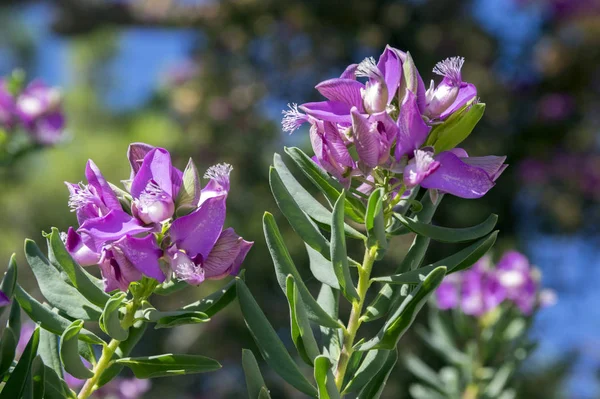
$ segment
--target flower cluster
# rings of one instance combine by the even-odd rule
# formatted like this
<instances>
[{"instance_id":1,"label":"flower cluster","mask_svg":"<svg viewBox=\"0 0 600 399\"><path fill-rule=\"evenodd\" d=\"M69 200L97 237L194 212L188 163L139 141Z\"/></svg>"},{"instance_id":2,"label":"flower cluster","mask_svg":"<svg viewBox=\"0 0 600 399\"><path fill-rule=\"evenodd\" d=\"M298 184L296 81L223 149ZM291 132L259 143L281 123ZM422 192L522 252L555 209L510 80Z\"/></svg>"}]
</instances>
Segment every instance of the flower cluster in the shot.
<instances>
[{"instance_id":1,"label":"flower cluster","mask_svg":"<svg viewBox=\"0 0 600 399\"><path fill-rule=\"evenodd\" d=\"M540 272L532 266L524 255L515 251L510 251L505 253L494 268L489 256L484 257L468 270L447 276L438 288L435 295L438 307L444 310L458 307L465 314L475 316L481 316L495 309L503 302L513 303L524 315L531 315L537 305L548 305L552 303L554 294L548 290L540 290Z\"/></svg>"},{"instance_id":2,"label":"flower cluster","mask_svg":"<svg viewBox=\"0 0 600 399\"><path fill-rule=\"evenodd\" d=\"M506 166L504 156L469 157L466 151L460 148L451 148L435 153L432 132L455 114L464 112L477 103L477 91L474 85L463 81L461 71L464 59L460 57L449 58L436 65L432 72L443 77L437 86L433 81L427 90L410 54L388 46L378 59L367 58L360 63L350 65L339 78L330 79L317 84L316 89L328 100L289 106L290 110L284 111L283 129L291 133L305 123L310 123L310 139L315 155L315 162L349 188L353 176L371 186L380 179L381 175L402 174L402 182L407 190L418 186L466 198L479 198L489 191Z\"/></svg>"},{"instance_id":3,"label":"flower cluster","mask_svg":"<svg viewBox=\"0 0 600 399\"><path fill-rule=\"evenodd\" d=\"M107 182L93 161L88 161L85 172L88 184L66 183L70 193L69 205L76 214L79 224L78 230L70 228L63 238L67 249L82 266L99 265L107 293L116 289L126 291L131 282L137 281L146 276L162 282L173 277L197 286L206 279L218 279L238 272L241 264L253 243L244 240L231 228L223 229L226 213L226 201L229 190L229 175L232 169L230 165L220 164L209 168L204 177L210 181L203 189L194 164L191 160L183 173L171 164L171 156L167 150L140 143L134 143L129 146L128 156L131 167L131 178L124 182L126 192Z\"/></svg>"},{"instance_id":4,"label":"flower cluster","mask_svg":"<svg viewBox=\"0 0 600 399\"><path fill-rule=\"evenodd\" d=\"M62 94L58 88L48 86L40 80L34 80L21 90L14 78L10 80L6 79L0 81L0 126L7 132L11 132L20 127L28 134L32 141L40 145L48 146L55 144L62 139L65 126L65 120L62 108Z\"/></svg>"}]
</instances>

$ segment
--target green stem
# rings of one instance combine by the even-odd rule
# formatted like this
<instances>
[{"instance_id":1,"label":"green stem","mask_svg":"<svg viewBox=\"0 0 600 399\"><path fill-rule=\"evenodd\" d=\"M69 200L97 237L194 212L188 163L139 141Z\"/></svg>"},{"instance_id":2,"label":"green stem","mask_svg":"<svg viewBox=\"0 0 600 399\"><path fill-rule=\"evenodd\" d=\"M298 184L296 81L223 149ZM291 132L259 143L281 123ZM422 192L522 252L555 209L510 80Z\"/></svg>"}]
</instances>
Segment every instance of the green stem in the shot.
<instances>
[{"instance_id":1,"label":"green stem","mask_svg":"<svg viewBox=\"0 0 600 399\"><path fill-rule=\"evenodd\" d=\"M353 347L357 332L360 326L361 322L360 318L368 289L370 284L370 276L376 255L376 247L366 249L362 266L358 268L359 277L357 291L359 295L359 300L353 302L350 316L347 327L344 331L343 343L335 377L335 382L339 391L341 391L345 375L349 360L353 352Z\"/></svg>"},{"instance_id":2,"label":"green stem","mask_svg":"<svg viewBox=\"0 0 600 399\"><path fill-rule=\"evenodd\" d=\"M78 395L78 399L86 399L90 397L94 391L98 389L97 383L104 372L112 363L112 357L122 341L112 339L109 344L103 347L102 355L92 370L94 375L89 379L85 383ZM130 328L133 324L136 311L141 304L135 300L126 305L126 313L121 323L124 329Z\"/></svg>"}]
</instances>

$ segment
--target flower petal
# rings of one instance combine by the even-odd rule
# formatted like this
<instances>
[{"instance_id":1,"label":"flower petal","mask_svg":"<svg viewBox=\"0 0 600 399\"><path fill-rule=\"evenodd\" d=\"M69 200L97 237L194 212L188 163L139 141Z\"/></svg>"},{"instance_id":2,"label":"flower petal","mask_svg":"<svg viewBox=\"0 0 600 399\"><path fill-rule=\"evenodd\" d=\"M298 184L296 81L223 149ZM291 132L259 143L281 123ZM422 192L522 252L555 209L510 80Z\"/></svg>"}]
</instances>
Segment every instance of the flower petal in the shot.
<instances>
[{"instance_id":1,"label":"flower petal","mask_svg":"<svg viewBox=\"0 0 600 399\"><path fill-rule=\"evenodd\" d=\"M92 160L89 160L86 166L85 175L89 185L95 189L97 194L105 205L110 209L118 210L122 209L116 195L106 180L97 166Z\"/></svg>"},{"instance_id":2,"label":"flower petal","mask_svg":"<svg viewBox=\"0 0 600 399\"><path fill-rule=\"evenodd\" d=\"M129 144L127 152L127 156L129 160L131 167L131 179L133 179L141 167L144 158L151 150L155 149L155 147L145 143L136 143L138 142Z\"/></svg>"},{"instance_id":3,"label":"flower petal","mask_svg":"<svg viewBox=\"0 0 600 399\"><path fill-rule=\"evenodd\" d=\"M245 241L239 236L235 232L232 228L224 229L219 238L208 256L202 266L204 270L206 278L213 279L219 279L233 273L237 273L240 267L242 262L253 243Z\"/></svg>"},{"instance_id":4,"label":"flower petal","mask_svg":"<svg viewBox=\"0 0 600 399\"><path fill-rule=\"evenodd\" d=\"M205 200L196 211L175 220L172 224L170 230L171 239L176 245L178 249L186 251L188 255L192 258L200 254L205 258L207 257L221 233L226 213L226 196L217 196Z\"/></svg>"},{"instance_id":5,"label":"flower petal","mask_svg":"<svg viewBox=\"0 0 600 399\"><path fill-rule=\"evenodd\" d=\"M160 148L156 148L149 151L144 158L140 167L132 182L131 189L131 193L134 198L138 198L145 189L151 180L155 182L167 195L173 197L173 188L171 176L172 170L171 157L167 150Z\"/></svg>"},{"instance_id":6,"label":"flower petal","mask_svg":"<svg viewBox=\"0 0 600 399\"><path fill-rule=\"evenodd\" d=\"M494 186L494 182L483 169L469 165L464 162L451 152L445 151L436 156L435 160L441 164L437 171L426 178L422 181L421 186L425 188L436 189L460 197L469 199L482 197Z\"/></svg>"},{"instance_id":7,"label":"flower petal","mask_svg":"<svg viewBox=\"0 0 600 399\"><path fill-rule=\"evenodd\" d=\"M378 166L380 155L382 151L382 146L377 129L376 122L370 121L368 117L361 115L355 107L351 111L356 150L361 161L368 167L372 168Z\"/></svg>"},{"instance_id":8,"label":"flower petal","mask_svg":"<svg viewBox=\"0 0 600 399\"><path fill-rule=\"evenodd\" d=\"M461 86L452 104L444 111L440 114L439 118L443 120L458 110L472 100L477 96L477 90L474 84L466 83Z\"/></svg>"},{"instance_id":9,"label":"flower petal","mask_svg":"<svg viewBox=\"0 0 600 399\"><path fill-rule=\"evenodd\" d=\"M395 150L395 158L399 161L405 155L410 155L425 142L432 128L426 124L421 116L417 102L417 97L411 91L406 90L405 98L400 110L398 121L398 133L397 142Z\"/></svg>"},{"instance_id":10,"label":"flower petal","mask_svg":"<svg viewBox=\"0 0 600 399\"><path fill-rule=\"evenodd\" d=\"M352 79L333 78L319 83L315 88L326 98L331 101L343 103L347 104L351 106L355 106L362 112L364 112L362 95L361 94L361 90L365 87L362 83Z\"/></svg>"},{"instance_id":11,"label":"flower petal","mask_svg":"<svg viewBox=\"0 0 600 399\"><path fill-rule=\"evenodd\" d=\"M496 180L508 165L505 165L506 156L484 156L480 157L474 157L462 158L462 161L467 164L483 169L490 177L494 181Z\"/></svg>"},{"instance_id":12,"label":"flower petal","mask_svg":"<svg viewBox=\"0 0 600 399\"><path fill-rule=\"evenodd\" d=\"M71 227L69 227L65 241L65 247L75 261L82 266L89 266L98 264L100 258L100 254L86 245L79 234Z\"/></svg>"},{"instance_id":13,"label":"flower petal","mask_svg":"<svg viewBox=\"0 0 600 399\"><path fill-rule=\"evenodd\" d=\"M377 65L383 76L386 83L388 94L388 98L387 103L390 104L394 98L397 92L402 74L402 62L397 52L400 51L387 46L386 48L379 58Z\"/></svg>"},{"instance_id":14,"label":"flower petal","mask_svg":"<svg viewBox=\"0 0 600 399\"><path fill-rule=\"evenodd\" d=\"M149 231L153 228L141 226L138 220L121 210L112 210L105 216L86 220L77 231L84 236L84 242L91 248L99 252L101 248L105 243L115 241L126 235L133 235Z\"/></svg>"},{"instance_id":15,"label":"flower petal","mask_svg":"<svg viewBox=\"0 0 600 399\"><path fill-rule=\"evenodd\" d=\"M299 109L303 111L308 115L316 119L325 121L336 122L351 122L350 112L351 106L345 103L333 101L325 101L321 102L315 102L302 104Z\"/></svg>"},{"instance_id":16,"label":"flower petal","mask_svg":"<svg viewBox=\"0 0 600 399\"><path fill-rule=\"evenodd\" d=\"M162 252L158 246L153 233L141 238L126 236L114 243L115 247L119 248L128 260L134 267L145 275L153 278L162 283L166 278L160 267L158 259L162 256Z\"/></svg>"},{"instance_id":17,"label":"flower petal","mask_svg":"<svg viewBox=\"0 0 600 399\"><path fill-rule=\"evenodd\" d=\"M349 79L356 80L356 76L355 75L358 64L350 64L344 71L340 76L341 79Z\"/></svg>"}]
</instances>

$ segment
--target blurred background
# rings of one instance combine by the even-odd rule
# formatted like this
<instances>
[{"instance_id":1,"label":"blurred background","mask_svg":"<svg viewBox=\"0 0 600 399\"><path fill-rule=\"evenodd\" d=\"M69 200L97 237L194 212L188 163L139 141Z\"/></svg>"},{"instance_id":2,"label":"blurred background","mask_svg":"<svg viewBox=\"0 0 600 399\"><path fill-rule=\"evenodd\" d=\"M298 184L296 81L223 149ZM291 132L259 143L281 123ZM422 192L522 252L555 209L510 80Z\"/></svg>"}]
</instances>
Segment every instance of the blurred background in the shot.
<instances>
[{"instance_id":1,"label":"blurred background","mask_svg":"<svg viewBox=\"0 0 600 399\"><path fill-rule=\"evenodd\" d=\"M180 169L192 156L201 170L220 161L234 165L227 223L256 244L245 262L248 284L281 336L290 346L287 304L276 282L262 235L261 218L265 210L275 211L268 187L268 168L274 151L281 152L285 144L310 149L305 128L289 136L280 131L281 110L290 102L302 103L319 99L314 84L339 75L346 65L380 53L386 44L409 51L426 81L436 61L458 54L467 58L462 77L476 85L487 109L482 121L464 145L473 155L507 154L510 167L487 197L474 201L446 197L435 219L438 224L460 227L477 223L493 212L499 214L501 234L495 252L513 247L526 253L543 272L543 284L558 293L558 305L540 311L532 333L540 346L521 372L519 398L600 398L600 207L600 0L409 0L405 1L349 0L343 2L316 0L45 0L0 0L0 74L7 75L16 67L64 89L67 138L58 146L25 156L9 168L0 169L0 257L3 269L12 251L20 254L24 237L42 241L41 231L56 226L63 231L76 222L68 207L64 181L81 182L86 159L93 158L108 179L116 183L130 175L125 152L130 141L142 141L171 150ZM168 351L201 353L221 360L225 367L215 374L157 379L146 398L238 398L246 396L240 361L242 347L255 348L235 303L207 324L156 331L137 348L139 353L151 354ZM282 219L280 225L298 267L308 275L304 247ZM157 307L172 308L213 291L220 283L185 290ZM406 398L411 375L397 366L385 397ZM274 398L298 398L264 366ZM410 236L387 255L383 268L396 264L410 243ZM439 260L453 249L447 245L434 245L427 260ZM400 348L422 345L413 336L404 337ZM27 285L28 276L24 271L19 280Z\"/></svg>"}]
</instances>

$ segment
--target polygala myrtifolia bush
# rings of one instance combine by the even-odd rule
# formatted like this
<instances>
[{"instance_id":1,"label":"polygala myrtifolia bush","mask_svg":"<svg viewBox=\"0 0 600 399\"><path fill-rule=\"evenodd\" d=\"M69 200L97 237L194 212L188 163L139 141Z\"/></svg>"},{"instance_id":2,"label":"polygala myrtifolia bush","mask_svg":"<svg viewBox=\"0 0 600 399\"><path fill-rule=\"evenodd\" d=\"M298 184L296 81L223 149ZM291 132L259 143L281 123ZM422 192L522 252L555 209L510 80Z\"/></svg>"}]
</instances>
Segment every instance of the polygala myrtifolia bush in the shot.
<instances>
[{"instance_id":1,"label":"polygala myrtifolia bush","mask_svg":"<svg viewBox=\"0 0 600 399\"><path fill-rule=\"evenodd\" d=\"M435 301L439 310L432 309L429 313L429 326L428 330L418 327L417 331L433 354L443 361L443 367L436 371L416 356L408 354L403 358L405 365L421 382L410 387L411 396L416 399L513 399L517 397L515 373L522 362L536 346L527 336L535 312L541 307L551 305L557 300L553 291L540 288L540 271L530 265L527 257L515 251L509 251L504 254L493 268L490 256L483 257L470 269L451 275L442 282L435 293Z\"/></svg>"},{"instance_id":2,"label":"polygala myrtifolia bush","mask_svg":"<svg viewBox=\"0 0 600 399\"><path fill-rule=\"evenodd\" d=\"M209 180L204 188L192 159L183 172L172 166L170 154L164 149L138 143L129 146L128 155L132 177L124 182L125 191L106 181L97 166L90 159L85 170L87 184L66 183L70 193L69 205L77 216L79 227L62 234L55 227L46 235L48 254L44 255L34 241L25 240L25 255L47 304L38 302L17 283L17 264L13 255L0 287L1 311L10 304L10 314L0 342L0 374L4 376L0 399L36 398L88 398L116 377L124 367L130 368L138 379L213 371L221 367L217 361L203 356L180 354L154 354L144 357L129 357L129 353L141 338L149 322L160 328L208 322L212 316L235 299L235 281L201 300L173 311L159 311L148 302L151 294L166 295L190 285L198 285L206 279L219 279L239 272L241 264L253 244L240 238L231 228L224 229L231 165L221 164L209 168L204 177ZM20 357L14 361L21 330L21 308L37 325L25 347L19 350ZM81 266L99 265L103 280L97 279ZM99 336L88 329L90 323L98 323L103 335ZM86 380L82 386L72 379Z\"/></svg>"},{"instance_id":3,"label":"polygala myrtifolia bush","mask_svg":"<svg viewBox=\"0 0 600 399\"><path fill-rule=\"evenodd\" d=\"M461 75L463 59L457 56L438 63L432 72L444 77L441 82L426 89L410 55L388 46L378 60L371 58L349 66L340 77L321 82L316 87L326 101L291 106L284 114L283 129L292 132L307 122L310 126L310 139L315 155L311 158L296 147L285 150L292 162L325 197L326 205L315 199L296 179L280 155L276 154L270 173L270 185L278 207L306 245L312 274L322 285L317 299L312 296L289 254L273 216L267 212L264 217L264 231L279 284L289 303L292 339L302 360L314 369L314 383L308 379L293 360L242 281L236 283L239 302L247 324L266 362L288 383L309 396L336 399L348 394L360 398L379 398L398 357L397 344L418 313L446 276L471 266L489 250L497 236L495 214L475 227L456 229L431 225L432 217L444 194L471 199L485 195L505 168L505 156L470 157L457 145L467 138L483 114L485 105L477 100L475 85L464 82ZM416 233L412 246L391 276L372 277L372 272L383 273L374 264L382 258L396 235ZM268 398L269 394L251 353L245 351L243 360L250 398ZM468 246L451 256L429 265L421 265L431 239L449 243L470 242ZM383 328L374 336L361 335L360 326L384 318ZM364 258L360 262L348 256L347 247L364 246ZM339 320L340 301L350 302L351 310L348 320ZM311 323L318 325L321 334L314 336ZM418 198L420 186L428 190Z\"/></svg>"}]
</instances>

